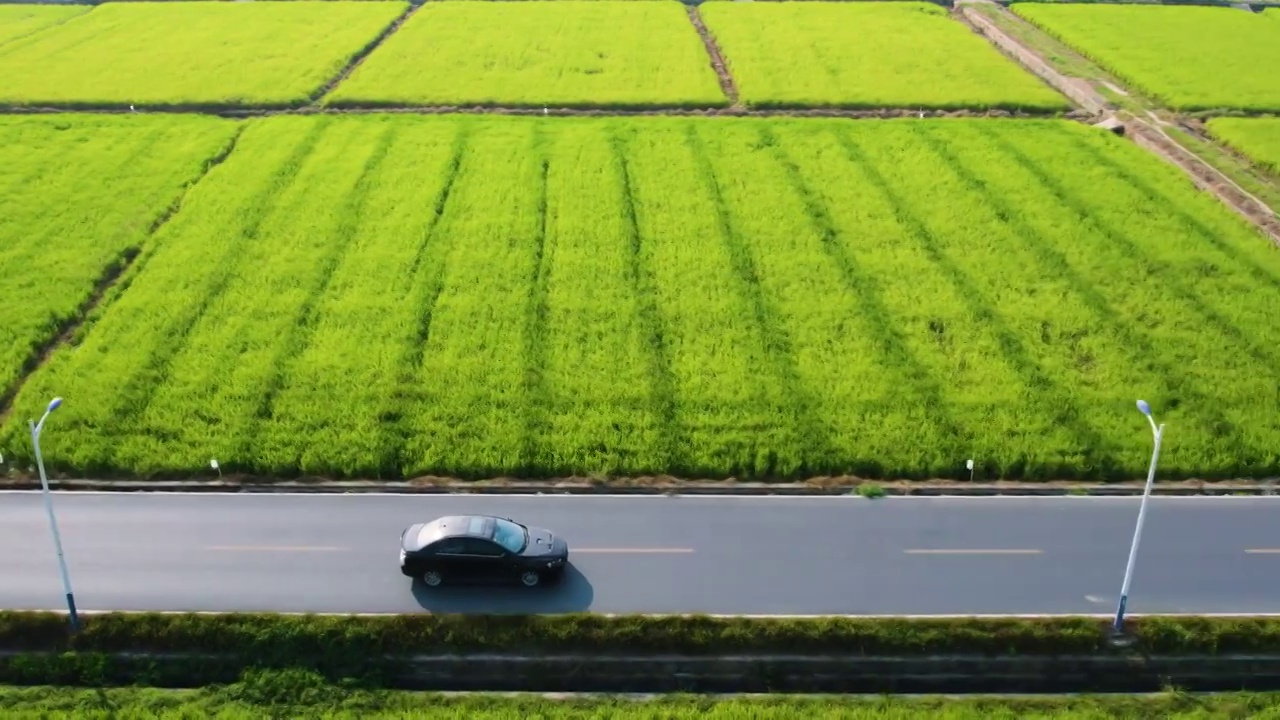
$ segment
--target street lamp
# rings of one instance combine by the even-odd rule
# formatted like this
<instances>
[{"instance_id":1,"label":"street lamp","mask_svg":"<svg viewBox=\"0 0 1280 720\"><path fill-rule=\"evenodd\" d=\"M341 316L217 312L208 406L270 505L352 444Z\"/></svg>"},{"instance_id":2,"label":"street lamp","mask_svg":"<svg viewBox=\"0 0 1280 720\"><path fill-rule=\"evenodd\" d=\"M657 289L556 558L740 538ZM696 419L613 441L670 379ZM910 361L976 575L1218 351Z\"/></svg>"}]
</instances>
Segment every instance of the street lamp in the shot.
<instances>
[{"instance_id":1,"label":"street lamp","mask_svg":"<svg viewBox=\"0 0 1280 720\"><path fill-rule=\"evenodd\" d=\"M1128 595L1145 516L1148 501L1153 485L1164 427L1163 423L1157 426L1153 418L1149 404L1144 400L1137 400L1137 407L1149 421L1154 437L1154 447L1147 478L1139 509L1136 525L1127 563L1112 632L1119 637L1123 631L1123 621L1127 603Z\"/></svg>"},{"instance_id":2,"label":"street lamp","mask_svg":"<svg viewBox=\"0 0 1280 720\"><path fill-rule=\"evenodd\" d=\"M62 398L54 398L49 404L38 424L29 420L31 435L42 486L42 493L54 543L67 602L72 630L75 631L79 629L78 617L55 516L39 443L39 437L46 419L62 404Z\"/></svg>"}]
</instances>

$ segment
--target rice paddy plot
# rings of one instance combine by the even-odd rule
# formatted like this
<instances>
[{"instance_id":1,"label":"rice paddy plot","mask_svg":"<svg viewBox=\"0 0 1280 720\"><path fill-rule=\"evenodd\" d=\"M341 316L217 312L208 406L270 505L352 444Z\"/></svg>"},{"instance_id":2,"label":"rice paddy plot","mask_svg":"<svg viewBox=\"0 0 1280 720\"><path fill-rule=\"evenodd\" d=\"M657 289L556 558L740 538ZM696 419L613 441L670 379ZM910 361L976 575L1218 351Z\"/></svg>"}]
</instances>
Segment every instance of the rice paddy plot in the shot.
<instances>
[{"instance_id":1,"label":"rice paddy plot","mask_svg":"<svg viewBox=\"0 0 1280 720\"><path fill-rule=\"evenodd\" d=\"M561 0L531 0L527 2L447 2L426 4L325 99L329 105L440 105L617 107L622 106L718 106L727 104L697 34L681 3Z\"/></svg>"},{"instance_id":2,"label":"rice paddy plot","mask_svg":"<svg viewBox=\"0 0 1280 720\"><path fill-rule=\"evenodd\" d=\"M1233 8L1179 6L1016 2L1011 10L1079 51L1142 92L1178 110L1191 111L1221 109L1280 110L1280 86L1274 69L1280 66L1280 25L1261 15Z\"/></svg>"},{"instance_id":3,"label":"rice paddy plot","mask_svg":"<svg viewBox=\"0 0 1280 720\"><path fill-rule=\"evenodd\" d=\"M757 107L792 107L807 106L925 108L1015 108L1027 110L1066 110L1066 100L959 22L950 19L945 8L926 2L713 2L702 5L700 12L721 49L745 104Z\"/></svg>"},{"instance_id":4,"label":"rice paddy plot","mask_svg":"<svg viewBox=\"0 0 1280 720\"><path fill-rule=\"evenodd\" d=\"M24 364L66 324L77 318L80 306L89 300L100 280L123 267L127 256L145 247L150 229L180 197L184 185L199 177L205 164L228 144L236 127L229 121L197 117L12 116L0 118L0 275L5 279L0 285L0 397L12 388L24 371Z\"/></svg>"},{"instance_id":5,"label":"rice paddy plot","mask_svg":"<svg viewBox=\"0 0 1280 720\"><path fill-rule=\"evenodd\" d=\"M1280 118L1224 118L1212 118L1205 124L1210 133L1246 156L1259 166L1271 173L1280 176Z\"/></svg>"},{"instance_id":6,"label":"rice paddy plot","mask_svg":"<svg viewBox=\"0 0 1280 720\"><path fill-rule=\"evenodd\" d=\"M109 2L50 30L0 46L0 104L77 106L116 105L163 106L206 105L286 105L304 103L409 6L402 2L297 2L222 2Z\"/></svg>"},{"instance_id":7,"label":"rice paddy plot","mask_svg":"<svg viewBox=\"0 0 1280 720\"><path fill-rule=\"evenodd\" d=\"M1020 478L1141 476L1151 440L1133 400L1147 398L1169 427L1160 467L1169 474L1209 477L1274 474L1280 467L1280 334L1280 258L1260 234L1143 150L1102 130L1064 121L857 121L764 119L428 117L370 115L277 117L248 121L235 152L191 190L181 211L157 233L144 267L80 337L27 379L0 445L18 449L24 419L55 394L68 398L44 447L53 466L85 473L191 473L217 457L224 469L276 474L524 476L667 473L684 476L797 477L849 472L900 477L955 476L974 457L982 475Z\"/></svg>"},{"instance_id":8,"label":"rice paddy plot","mask_svg":"<svg viewBox=\"0 0 1280 720\"><path fill-rule=\"evenodd\" d=\"M10 5L0 5L0 46L12 41L66 21L89 10L88 6Z\"/></svg>"}]
</instances>

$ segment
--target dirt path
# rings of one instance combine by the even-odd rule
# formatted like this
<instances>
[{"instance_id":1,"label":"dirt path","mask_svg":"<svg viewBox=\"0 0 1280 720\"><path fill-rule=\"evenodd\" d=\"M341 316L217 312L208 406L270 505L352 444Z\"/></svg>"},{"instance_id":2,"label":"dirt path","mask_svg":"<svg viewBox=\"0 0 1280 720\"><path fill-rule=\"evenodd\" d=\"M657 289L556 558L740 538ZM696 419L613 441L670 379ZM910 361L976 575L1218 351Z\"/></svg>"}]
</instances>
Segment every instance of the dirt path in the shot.
<instances>
[{"instance_id":1,"label":"dirt path","mask_svg":"<svg viewBox=\"0 0 1280 720\"><path fill-rule=\"evenodd\" d=\"M689 4L686 9L689 18L702 41L718 78L722 91L729 100L731 108L741 108L740 96L735 81L728 70L724 57L715 39L710 33L701 16L697 6Z\"/></svg>"}]
</instances>

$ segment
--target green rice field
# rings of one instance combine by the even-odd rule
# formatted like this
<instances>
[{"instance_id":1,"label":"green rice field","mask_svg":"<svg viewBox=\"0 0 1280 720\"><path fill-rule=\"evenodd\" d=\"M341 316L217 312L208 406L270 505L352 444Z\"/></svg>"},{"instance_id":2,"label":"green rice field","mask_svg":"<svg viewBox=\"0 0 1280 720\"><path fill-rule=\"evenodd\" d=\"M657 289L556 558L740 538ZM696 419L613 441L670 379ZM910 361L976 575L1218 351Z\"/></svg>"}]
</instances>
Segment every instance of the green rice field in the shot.
<instances>
[{"instance_id":1,"label":"green rice field","mask_svg":"<svg viewBox=\"0 0 1280 720\"><path fill-rule=\"evenodd\" d=\"M927 2L713 2L702 5L700 11L723 53L745 104L757 107L788 107L805 106L1057 110L1069 107L1064 98L961 23L950 18L944 8Z\"/></svg>"},{"instance_id":2,"label":"green rice field","mask_svg":"<svg viewBox=\"0 0 1280 720\"><path fill-rule=\"evenodd\" d=\"M0 118L0 275L6 279L0 286L0 396L11 390L25 373L24 369L59 327L75 319L98 285L144 246L151 229L179 198L184 184L199 179L205 163L227 148L237 128L234 123L203 117L156 117L80 116L73 120L30 117Z\"/></svg>"},{"instance_id":3,"label":"green rice field","mask_svg":"<svg viewBox=\"0 0 1280 720\"><path fill-rule=\"evenodd\" d=\"M1280 86L1274 69L1280 66L1280 24L1267 20L1277 12L1270 9L1261 15L1223 7L1015 2L1010 9L1098 63L1132 86L1179 111L1227 109L1262 111L1280 110Z\"/></svg>"},{"instance_id":4,"label":"green rice field","mask_svg":"<svg viewBox=\"0 0 1280 720\"><path fill-rule=\"evenodd\" d=\"M1229 146L1242 153L1256 164L1275 175L1280 176L1280 118L1232 118L1225 117L1210 119L1206 124L1209 132Z\"/></svg>"},{"instance_id":5,"label":"green rice field","mask_svg":"<svg viewBox=\"0 0 1280 720\"><path fill-rule=\"evenodd\" d=\"M15 40L56 25L88 11L88 6L6 5L0 5L0 46Z\"/></svg>"},{"instance_id":6,"label":"green rice field","mask_svg":"<svg viewBox=\"0 0 1280 720\"><path fill-rule=\"evenodd\" d=\"M989 475L1030 478L1135 476L1145 471L1151 438L1133 400L1145 397L1170 426L1161 460L1164 472L1205 476L1273 474L1279 466L1280 256L1259 234L1152 155L1110 133L1068 121L434 117L365 115L281 117L244 121L233 152L184 194L180 210L148 239L121 287L24 384L0 436L0 453L27 463L24 423L56 395L66 398L42 444L51 465L84 473L191 473L218 458L224 469L276 474L530 476L601 473L795 477L844 472L911 477L958 474L970 457ZM215 154L228 132L212 120L202 147L174 119L169 142L155 141L149 155ZM81 157L126 152L86 131L64 149ZM1 241L49 231L34 211L4 228ZM93 122L81 116L0 120L0 125ZM0 169L19 151L0 145Z\"/></svg>"},{"instance_id":7,"label":"green rice field","mask_svg":"<svg viewBox=\"0 0 1280 720\"><path fill-rule=\"evenodd\" d=\"M330 105L395 105L618 106L717 106L727 104L701 42L681 3L563 0L530 0L526 2L429 2L325 100Z\"/></svg>"},{"instance_id":8,"label":"green rice field","mask_svg":"<svg viewBox=\"0 0 1280 720\"><path fill-rule=\"evenodd\" d=\"M58 26L0 45L0 104L14 106L44 105L91 106L101 105L176 106L203 105L289 105L304 102L323 88L357 53L408 8L407 2L332 2L300 0L296 2L107 2Z\"/></svg>"}]
</instances>

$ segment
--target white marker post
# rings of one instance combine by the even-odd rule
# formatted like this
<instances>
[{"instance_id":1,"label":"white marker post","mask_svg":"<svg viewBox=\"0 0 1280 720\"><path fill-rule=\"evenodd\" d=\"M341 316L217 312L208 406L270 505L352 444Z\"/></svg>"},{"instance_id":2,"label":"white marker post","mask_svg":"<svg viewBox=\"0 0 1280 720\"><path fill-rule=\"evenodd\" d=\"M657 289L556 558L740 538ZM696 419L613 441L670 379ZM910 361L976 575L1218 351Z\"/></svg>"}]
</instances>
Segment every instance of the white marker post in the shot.
<instances>
[{"instance_id":1,"label":"white marker post","mask_svg":"<svg viewBox=\"0 0 1280 720\"><path fill-rule=\"evenodd\" d=\"M210 467L215 470L220 478L222 477L218 460L215 458L210 460Z\"/></svg>"},{"instance_id":2,"label":"white marker post","mask_svg":"<svg viewBox=\"0 0 1280 720\"><path fill-rule=\"evenodd\" d=\"M968 459L966 463L966 467L970 472L970 482L972 482L974 478L974 471L975 465L973 459Z\"/></svg>"},{"instance_id":3,"label":"white marker post","mask_svg":"<svg viewBox=\"0 0 1280 720\"><path fill-rule=\"evenodd\" d=\"M1158 427L1152 417L1150 405L1144 400L1137 400L1137 407L1146 417L1152 429L1154 438L1154 447L1147 478L1139 509L1136 525L1127 563L1112 633L1118 637L1123 634L1123 621L1133 572L1144 522L1147 504L1153 485L1164 427L1161 423Z\"/></svg>"},{"instance_id":4,"label":"white marker post","mask_svg":"<svg viewBox=\"0 0 1280 720\"><path fill-rule=\"evenodd\" d=\"M56 552L68 607L72 632L79 630L79 623L72 590L48 485L47 477L43 463L39 442L39 437L48 416L62 404L62 398L54 398L49 404L39 423L28 420L42 487L42 493Z\"/></svg>"}]
</instances>

